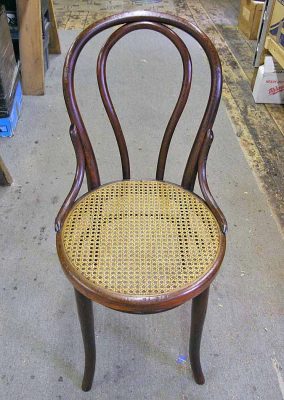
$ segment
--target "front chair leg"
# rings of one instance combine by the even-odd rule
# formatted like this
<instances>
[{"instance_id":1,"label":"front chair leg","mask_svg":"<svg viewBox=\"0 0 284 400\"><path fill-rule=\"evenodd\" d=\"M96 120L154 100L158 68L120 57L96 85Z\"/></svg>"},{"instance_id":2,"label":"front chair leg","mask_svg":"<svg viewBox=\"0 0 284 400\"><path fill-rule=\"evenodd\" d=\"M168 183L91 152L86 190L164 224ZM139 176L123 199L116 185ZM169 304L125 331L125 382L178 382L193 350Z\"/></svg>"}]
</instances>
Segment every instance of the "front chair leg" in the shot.
<instances>
[{"instance_id":1,"label":"front chair leg","mask_svg":"<svg viewBox=\"0 0 284 400\"><path fill-rule=\"evenodd\" d=\"M191 322L190 341L189 351L190 361L194 378L197 384L204 384L205 381L201 366L200 359L200 346L203 327L204 322L207 308L209 292L209 286L208 288L192 300Z\"/></svg>"},{"instance_id":2,"label":"front chair leg","mask_svg":"<svg viewBox=\"0 0 284 400\"><path fill-rule=\"evenodd\" d=\"M77 304L78 314L80 322L84 345L85 353L85 367L83 380L82 385L82 391L88 391L91 389L95 371L96 355L95 343L94 326L94 319L93 314L92 301L87 298L75 289L76 300Z\"/></svg>"}]
</instances>

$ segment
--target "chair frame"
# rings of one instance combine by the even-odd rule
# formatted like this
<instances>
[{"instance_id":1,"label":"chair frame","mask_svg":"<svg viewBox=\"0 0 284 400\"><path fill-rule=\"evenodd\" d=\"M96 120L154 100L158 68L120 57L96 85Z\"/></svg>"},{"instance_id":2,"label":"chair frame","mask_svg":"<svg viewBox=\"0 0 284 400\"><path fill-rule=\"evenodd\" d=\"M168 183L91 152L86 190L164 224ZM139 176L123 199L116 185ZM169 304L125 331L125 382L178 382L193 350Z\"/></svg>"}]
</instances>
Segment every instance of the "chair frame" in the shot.
<instances>
[{"instance_id":1,"label":"chair frame","mask_svg":"<svg viewBox=\"0 0 284 400\"><path fill-rule=\"evenodd\" d=\"M206 165L208 154L213 138L212 129L221 98L222 86L222 73L220 60L216 50L209 38L194 25L183 19L167 14L142 11L134 11L111 16L92 24L79 35L72 45L66 57L63 73L63 87L65 102L71 123L70 134L77 160L76 172L73 184L55 220L55 229L57 233L57 250L64 271L74 287L85 350L85 369L82 387L84 391L90 390L94 376L96 355L95 350L94 322L92 304L92 300L116 310L131 313L145 314L165 311L176 307L193 298L189 353L193 373L196 383L204 384L204 378L200 363L200 346L202 331L206 313L210 285L221 265L225 253L227 225L225 217L211 194L206 177ZM190 55L186 46L180 38L168 25L180 29L196 39L206 54L209 62L211 74L211 87L206 109L188 158L180 187L193 192L197 175L205 202L217 220L221 230L220 250L213 266L205 276L190 286L165 295L133 297L121 294L113 294L101 288L96 290L88 287L75 276L64 257L60 240L61 228L78 195L86 172L89 193L101 186L96 159L76 99L74 85L74 77L76 62L84 46L97 34L116 25L122 25L108 39L98 55L97 74L99 88L104 106L114 131L121 158L123 179L130 179L130 169L128 153L123 133L109 93L106 78L106 64L108 55L114 44L129 32L140 29L147 29L159 32L168 38L175 46L179 52L183 63L183 76L182 87L176 104L165 131L160 150L156 173L156 180L163 181L167 155L173 133L186 104L191 86L192 66Z\"/></svg>"}]
</instances>

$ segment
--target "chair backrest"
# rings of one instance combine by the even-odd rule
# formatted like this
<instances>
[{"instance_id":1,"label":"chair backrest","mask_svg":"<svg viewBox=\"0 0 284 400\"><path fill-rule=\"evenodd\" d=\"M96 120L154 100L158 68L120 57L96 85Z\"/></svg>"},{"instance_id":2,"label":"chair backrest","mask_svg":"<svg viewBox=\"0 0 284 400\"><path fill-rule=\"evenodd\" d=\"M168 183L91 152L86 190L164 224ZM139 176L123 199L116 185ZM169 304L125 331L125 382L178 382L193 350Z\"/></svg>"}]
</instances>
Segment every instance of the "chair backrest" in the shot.
<instances>
[{"instance_id":1,"label":"chair backrest","mask_svg":"<svg viewBox=\"0 0 284 400\"><path fill-rule=\"evenodd\" d=\"M209 97L206 109L186 164L182 181L182 186L192 191L196 177L199 157L207 131L212 129L220 101L222 88L222 74L220 61L216 49L208 37L195 26L183 19L171 15L153 12L135 11L112 16L99 21L91 25L80 34L72 45L66 57L63 73L63 88L66 105L71 122L76 128L84 151L89 190L93 189L101 184L95 156L77 103L74 88L74 74L77 60L84 46L97 34L116 25L123 25L112 33L101 50L97 62L97 76L99 88L104 106L113 128L119 149L122 165L123 179L130 179L130 169L128 152L121 126L110 97L106 79L106 64L109 52L116 42L129 32L141 29L147 29L159 32L168 38L179 51L183 65L183 77L181 90L176 104L166 128L160 149L156 173L156 180L163 180L168 151L174 131L187 101L191 85L192 71L192 65L189 52L185 44L181 39L168 25L178 28L189 34L200 44L207 56L211 72L211 84Z\"/></svg>"}]
</instances>

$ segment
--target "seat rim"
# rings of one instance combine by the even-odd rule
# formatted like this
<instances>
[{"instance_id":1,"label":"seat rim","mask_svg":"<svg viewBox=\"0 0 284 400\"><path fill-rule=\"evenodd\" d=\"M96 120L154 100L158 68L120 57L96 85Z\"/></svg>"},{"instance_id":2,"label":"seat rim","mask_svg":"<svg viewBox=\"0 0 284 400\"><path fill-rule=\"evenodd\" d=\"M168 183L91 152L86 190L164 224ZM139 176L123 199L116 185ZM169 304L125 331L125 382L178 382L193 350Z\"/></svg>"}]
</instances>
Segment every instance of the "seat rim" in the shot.
<instances>
[{"instance_id":1,"label":"seat rim","mask_svg":"<svg viewBox=\"0 0 284 400\"><path fill-rule=\"evenodd\" d=\"M219 227L219 235L220 241L218 251L214 261L205 274L198 278L193 282L183 287L179 287L174 290L161 294L153 294L149 295L145 294L124 294L113 291L92 283L76 270L66 254L62 237L62 228L56 235L56 244L58 256L63 270L67 277L75 288L89 299L112 309L125 312L141 314L162 312L176 307L195 297L206 289L214 279L222 263L224 257L226 246L226 237ZM119 180L107 183L98 187L93 190L86 193L79 197L70 209L66 217L69 215L79 202L92 193L98 190L102 187L125 181L144 182L161 182L154 179L129 179L125 180ZM160 181L176 187L185 191L198 198L210 212L214 218L215 218L205 201L195 193L188 190L174 183L165 181Z\"/></svg>"}]
</instances>

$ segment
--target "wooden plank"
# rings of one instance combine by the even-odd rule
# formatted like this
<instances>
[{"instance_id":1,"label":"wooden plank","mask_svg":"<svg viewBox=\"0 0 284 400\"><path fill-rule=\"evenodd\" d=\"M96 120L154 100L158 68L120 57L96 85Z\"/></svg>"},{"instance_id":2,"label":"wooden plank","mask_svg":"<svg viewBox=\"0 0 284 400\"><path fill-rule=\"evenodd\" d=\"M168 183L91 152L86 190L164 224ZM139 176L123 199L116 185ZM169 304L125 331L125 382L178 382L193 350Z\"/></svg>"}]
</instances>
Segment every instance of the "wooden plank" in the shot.
<instances>
[{"instance_id":1,"label":"wooden plank","mask_svg":"<svg viewBox=\"0 0 284 400\"><path fill-rule=\"evenodd\" d=\"M23 93L27 95L40 95L44 94L44 66L43 45L42 32L41 9L41 4L40 0L17 0L17 15L19 26L19 45L21 66Z\"/></svg>"},{"instance_id":2,"label":"wooden plank","mask_svg":"<svg viewBox=\"0 0 284 400\"><path fill-rule=\"evenodd\" d=\"M266 39L265 46L265 47L271 54L281 66L283 69L284 67L284 47L274 41L269 35Z\"/></svg>"},{"instance_id":3,"label":"wooden plank","mask_svg":"<svg viewBox=\"0 0 284 400\"><path fill-rule=\"evenodd\" d=\"M49 33L50 37L49 44L49 53L54 54L61 54L61 50L59 38L58 34L57 25L54 9L53 0L49 0L48 5L50 21L50 28Z\"/></svg>"},{"instance_id":4,"label":"wooden plank","mask_svg":"<svg viewBox=\"0 0 284 400\"><path fill-rule=\"evenodd\" d=\"M11 176L1 157L0 158L0 185L6 186L7 185L11 185L13 181Z\"/></svg>"}]
</instances>

